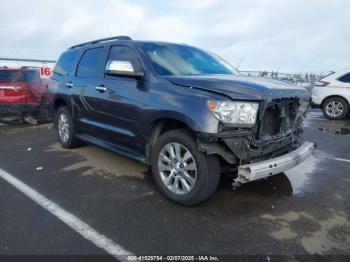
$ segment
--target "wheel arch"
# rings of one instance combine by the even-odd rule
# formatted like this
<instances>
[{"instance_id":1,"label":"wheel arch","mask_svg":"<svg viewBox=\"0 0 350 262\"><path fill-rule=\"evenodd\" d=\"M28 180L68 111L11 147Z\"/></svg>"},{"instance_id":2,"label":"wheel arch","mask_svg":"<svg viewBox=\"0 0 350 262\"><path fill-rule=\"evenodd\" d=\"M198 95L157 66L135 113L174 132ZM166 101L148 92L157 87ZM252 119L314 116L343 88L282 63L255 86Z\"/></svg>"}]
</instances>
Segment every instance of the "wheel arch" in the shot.
<instances>
[{"instance_id":1,"label":"wheel arch","mask_svg":"<svg viewBox=\"0 0 350 262\"><path fill-rule=\"evenodd\" d=\"M67 106L69 104L61 97L59 97L55 99L53 104L53 108L56 113L58 109L63 106Z\"/></svg>"},{"instance_id":2,"label":"wheel arch","mask_svg":"<svg viewBox=\"0 0 350 262\"><path fill-rule=\"evenodd\" d=\"M156 141L158 137L166 132L171 130L182 129L187 129L191 135L192 133L193 137L195 137L195 133L188 123L182 119L173 118L169 117L163 117L157 119L153 121L151 126L150 129L150 133L148 137L146 145L145 152L146 163L149 164L151 163L151 152L152 148Z\"/></svg>"},{"instance_id":3,"label":"wheel arch","mask_svg":"<svg viewBox=\"0 0 350 262\"><path fill-rule=\"evenodd\" d=\"M324 105L324 104L327 99L334 98L339 98L344 99L349 107L350 107L350 101L349 103L348 99L341 95L331 95L326 97L322 100L321 107L322 109Z\"/></svg>"}]
</instances>

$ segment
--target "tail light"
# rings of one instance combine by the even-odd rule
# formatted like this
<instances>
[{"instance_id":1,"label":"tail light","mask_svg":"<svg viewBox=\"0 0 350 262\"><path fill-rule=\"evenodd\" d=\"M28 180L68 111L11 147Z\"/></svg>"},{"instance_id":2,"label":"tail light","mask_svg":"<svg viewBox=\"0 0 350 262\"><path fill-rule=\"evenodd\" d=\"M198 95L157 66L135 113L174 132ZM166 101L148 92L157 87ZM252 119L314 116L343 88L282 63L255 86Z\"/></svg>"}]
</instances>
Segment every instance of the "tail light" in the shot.
<instances>
[{"instance_id":1,"label":"tail light","mask_svg":"<svg viewBox=\"0 0 350 262\"><path fill-rule=\"evenodd\" d=\"M319 81L315 83L315 86L322 87L326 86L330 84L331 83L323 81Z\"/></svg>"}]
</instances>

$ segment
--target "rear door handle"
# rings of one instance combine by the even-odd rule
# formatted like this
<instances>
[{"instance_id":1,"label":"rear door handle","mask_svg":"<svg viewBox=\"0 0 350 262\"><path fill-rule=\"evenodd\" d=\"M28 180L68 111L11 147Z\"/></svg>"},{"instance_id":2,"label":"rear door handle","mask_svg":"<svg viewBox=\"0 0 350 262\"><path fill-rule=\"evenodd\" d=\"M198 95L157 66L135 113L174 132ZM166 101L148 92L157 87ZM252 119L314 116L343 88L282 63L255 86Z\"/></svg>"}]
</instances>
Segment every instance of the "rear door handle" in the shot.
<instances>
[{"instance_id":1,"label":"rear door handle","mask_svg":"<svg viewBox=\"0 0 350 262\"><path fill-rule=\"evenodd\" d=\"M101 92L103 92L107 91L107 88L105 86L101 85L102 86L97 86L96 89L97 90Z\"/></svg>"},{"instance_id":2,"label":"rear door handle","mask_svg":"<svg viewBox=\"0 0 350 262\"><path fill-rule=\"evenodd\" d=\"M69 88L71 88L75 85L74 84L70 82L66 82L68 83L65 83L65 86Z\"/></svg>"}]
</instances>

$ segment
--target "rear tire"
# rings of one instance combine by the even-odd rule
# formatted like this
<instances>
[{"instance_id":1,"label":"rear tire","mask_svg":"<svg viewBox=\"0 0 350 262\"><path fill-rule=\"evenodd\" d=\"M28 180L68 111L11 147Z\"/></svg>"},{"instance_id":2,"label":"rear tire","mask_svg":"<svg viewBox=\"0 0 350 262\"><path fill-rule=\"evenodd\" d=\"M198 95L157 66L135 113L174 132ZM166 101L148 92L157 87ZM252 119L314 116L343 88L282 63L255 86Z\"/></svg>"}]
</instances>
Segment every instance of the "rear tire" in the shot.
<instances>
[{"instance_id":1,"label":"rear tire","mask_svg":"<svg viewBox=\"0 0 350 262\"><path fill-rule=\"evenodd\" d=\"M349 111L349 106L348 102L344 99L340 97L330 97L332 98L328 98L323 102L322 107L323 113L325 117L331 120L337 120L345 118L348 115Z\"/></svg>"},{"instance_id":2,"label":"rear tire","mask_svg":"<svg viewBox=\"0 0 350 262\"><path fill-rule=\"evenodd\" d=\"M81 142L76 136L74 124L70 113L66 107L60 107L57 112L55 116L55 126L57 131L57 135L62 147L67 148L73 148L78 146L81 145Z\"/></svg>"},{"instance_id":3,"label":"rear tire","mask_svg":"<svg viewBox=\"0 0 350 262\"><path fill-rule=\"evenodd\" d=\"M209 156L199 151L196 142L191 133L184 129L179 129L166 132L159 137L156 142L151 153L151 158L152 172L155 183L162 194L167 198L177 203L188 206L192 206L200 203L211 197L217 188L220 178L220 173L221 169L218 157L213 155ZM169 153L168 149L173 152L173 159Z\"/></svg>"}]
</instances>

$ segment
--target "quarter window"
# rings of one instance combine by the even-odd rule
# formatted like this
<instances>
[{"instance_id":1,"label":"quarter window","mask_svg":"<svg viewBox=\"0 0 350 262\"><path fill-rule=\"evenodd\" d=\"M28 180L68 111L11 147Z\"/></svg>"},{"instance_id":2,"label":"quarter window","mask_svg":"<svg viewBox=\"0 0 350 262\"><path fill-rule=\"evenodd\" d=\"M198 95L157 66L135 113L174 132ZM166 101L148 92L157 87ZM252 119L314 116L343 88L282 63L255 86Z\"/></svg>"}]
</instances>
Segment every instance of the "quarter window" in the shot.
<instances>
[{"instance_id":1,"label":"quarter window","mask_svg":"<svg viewBox=\"0 0 350 262\"><path fill-rule=\"evenodd\" d=\"M350 73L347 74L339 78L338 80L342 82L349 83L350 83Z\"/></svg>"},{"instance_id":2,"label":"quarter window","mask_svg":"<svg viewBox=\"0 0 350 262\"><path fill-rule=\"evenodd\" d=\"M77 76L82 77L97 77L99 72L99 67L100 61L103 53L103 49L102 47L100 48L96 48L87 50L83 55L78 66L77 72Z\"/></svg>"},{"instance_id":3,"label":"quarter window","mask_svg":"<svg viewBox=\"0 0 350 262\"><path fill-rule=\"evenodd\" d=\"M54 74L63 75L73 75L75 61L78 55L78 51L74 51L69 51L63 54L62 55L59 59L57 63L53 72Z\"/></svg>"}]
</instances>

